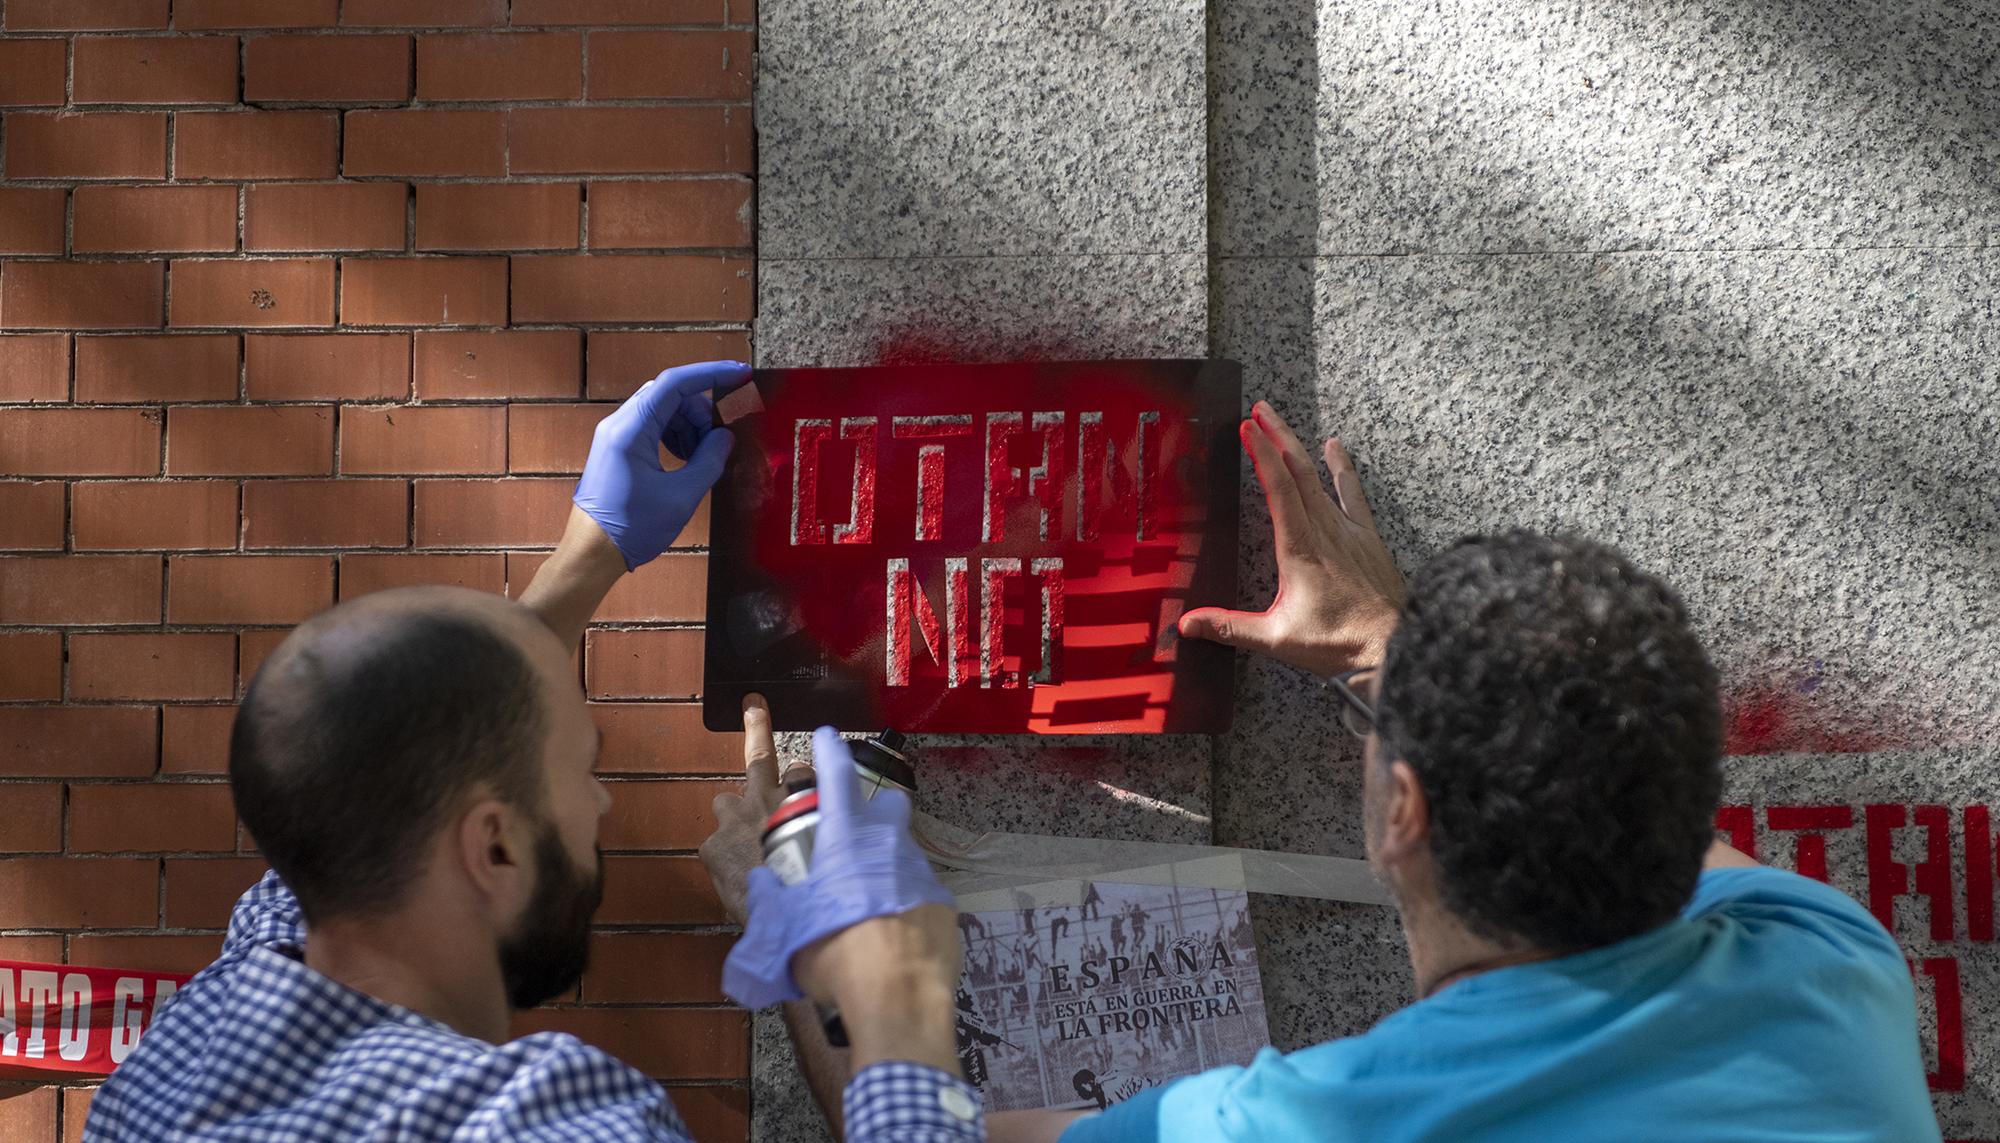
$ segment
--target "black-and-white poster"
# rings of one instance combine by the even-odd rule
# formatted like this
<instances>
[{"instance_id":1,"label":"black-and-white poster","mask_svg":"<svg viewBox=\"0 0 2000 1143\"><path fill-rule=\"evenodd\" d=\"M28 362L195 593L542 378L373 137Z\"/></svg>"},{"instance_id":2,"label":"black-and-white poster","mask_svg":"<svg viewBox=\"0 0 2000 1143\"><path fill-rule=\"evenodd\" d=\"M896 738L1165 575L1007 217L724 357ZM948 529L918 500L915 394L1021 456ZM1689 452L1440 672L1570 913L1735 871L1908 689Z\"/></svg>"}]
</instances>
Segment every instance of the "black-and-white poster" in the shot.
<instances>
[{"instance_id":1,"label":"black-and-white poster","mask_svg":"<svg viewBox=\"0 0 2000 1143\"><path fill-rule=\"evenodd\" d=\"M987 1109L1101 1108L1176 1078L1225 1064L1246 1063L1269 1041L1246 892L1204 887L1095 881L1063 881L979 892L959 899L967 964L958 995L960 1055L967 1077L983 1091Z\"/></svg>"}]
</instances>

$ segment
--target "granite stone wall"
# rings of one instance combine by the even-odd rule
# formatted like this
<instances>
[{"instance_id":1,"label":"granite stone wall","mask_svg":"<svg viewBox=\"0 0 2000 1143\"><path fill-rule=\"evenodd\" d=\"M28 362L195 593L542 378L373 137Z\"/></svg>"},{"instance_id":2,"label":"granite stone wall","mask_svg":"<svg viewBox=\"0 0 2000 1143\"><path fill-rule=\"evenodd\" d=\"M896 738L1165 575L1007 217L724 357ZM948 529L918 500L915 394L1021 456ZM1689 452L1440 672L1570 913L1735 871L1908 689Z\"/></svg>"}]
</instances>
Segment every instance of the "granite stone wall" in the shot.
<instances>
[{"instance_id":1,"label":"granite stone wall","mask_svg":"<svg viewBox=\"0 0 2000 1143\"><path fill-rule=\"evenodd\" d=\"M1819 873L1875 902L1910 948L1946 1135L2000 1135L1991 944L1995 841L1983 807L2000 732L2000 459L1999 345L2000 22L1971 0L1557 2L1511 6L1460 0L1218 0L1151 3L764 0L759 69L759 361L797 365L951 357L1211 353L1243 362L1246 401L1269 398L1306 434L1341 436L1355 455L1385 537L1409 569L1461 534L1512 525L1575 530L1612 542L1681 589L1723 673L1731 723L1731 804L1766 860ZM966 745L972 764L941 767L932 810L968 826L1151 836L1348 855L1360 852L1357 771L1316 683L1278 665L1241 664L1235 730L1209 743L1099 743L1095 772L1035 765L1031 746ZM1256 910L1275 1041L1287 1048L1358 1031L1409 999L1408 969L1393 916L1378 908L1263 899ZM811 1121L783 1093L781 1038L759 1036L753 1132L761 1139L812 1137ZM1261 499L1244 473L1243 603L1260 606L1275 586ZM1931 915L1940 896L1956 903L1946 930Z\"/></svg>"}]
</instances>

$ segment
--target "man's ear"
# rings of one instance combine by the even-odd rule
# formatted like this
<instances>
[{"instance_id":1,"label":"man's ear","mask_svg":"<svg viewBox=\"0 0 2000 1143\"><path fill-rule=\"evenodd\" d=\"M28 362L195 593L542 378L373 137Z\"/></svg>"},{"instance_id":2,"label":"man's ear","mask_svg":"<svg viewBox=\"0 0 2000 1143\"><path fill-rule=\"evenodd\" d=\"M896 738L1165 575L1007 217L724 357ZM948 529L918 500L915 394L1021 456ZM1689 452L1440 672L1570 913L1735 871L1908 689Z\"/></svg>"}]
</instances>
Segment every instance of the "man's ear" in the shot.
<instances>
[{"instance_id":1,"label":"man's ear","mask_svg":"<svg viewBox=\"0 0 2000 1143\"><path fill-rule=\"evenodd\" d=\"M1380 844L1381 856L1387 860L1394 860L1427 848L1430 822L1428 800L1413 768L1405 761L1398 759L1388 765L1389 788Z\"/></svg>"},{"instance_id":2,"label":"man's ear","mask_svg":"<svg viewBox=\"0 0 2000 1143\"><path fill-rule=\"evenodd\" d=\"M484 797L475 801L459 816L454 836L454 856L469 882L495 913L505 916L516 913L532 891L530 852L518 811L496 798Z\"/></svg>"}]
</instances>

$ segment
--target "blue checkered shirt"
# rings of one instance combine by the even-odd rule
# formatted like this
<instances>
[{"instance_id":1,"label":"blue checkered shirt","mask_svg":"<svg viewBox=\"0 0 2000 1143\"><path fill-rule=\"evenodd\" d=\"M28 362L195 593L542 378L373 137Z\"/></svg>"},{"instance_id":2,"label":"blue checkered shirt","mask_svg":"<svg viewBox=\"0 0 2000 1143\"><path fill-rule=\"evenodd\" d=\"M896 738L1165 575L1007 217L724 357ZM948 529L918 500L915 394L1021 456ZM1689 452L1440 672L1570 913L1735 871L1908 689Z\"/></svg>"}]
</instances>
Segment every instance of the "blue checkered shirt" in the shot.
<instances>
[{"instance_id":1,"label":"blue checkered shirt","mask_svg":"<svg viewBox=\"0 0 2000 1143\"><path fill-rule=\"evenodd\" d=\"M222 954L164 1005L138 1047L96 1094L85 1131L86 1140L351 1140L466 1141L689 1140L688 1132L663 1088L630 1067L565 1033L537 1033L498 1046L459 1033L433 1019L342 986L303 964L305 925L296 899L274 874L267 874L236 905ZM963 1143L984 1138L976 1090L941 1071L909 1063L871 1065L850 1082L844 1098L849 1140L876 1143Z\"/></svg>"}]
</instances>

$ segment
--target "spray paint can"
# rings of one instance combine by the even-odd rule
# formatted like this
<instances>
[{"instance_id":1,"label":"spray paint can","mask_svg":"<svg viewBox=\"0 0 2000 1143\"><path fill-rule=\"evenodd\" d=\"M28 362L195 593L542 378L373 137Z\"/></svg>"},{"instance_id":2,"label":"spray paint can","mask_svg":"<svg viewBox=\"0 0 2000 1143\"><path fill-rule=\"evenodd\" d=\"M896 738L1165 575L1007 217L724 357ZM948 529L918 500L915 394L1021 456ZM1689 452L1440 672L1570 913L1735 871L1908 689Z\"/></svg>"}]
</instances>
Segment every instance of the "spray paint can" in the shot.
<instances>
[{"instance_id":1,"label":"spray paint can","mask_svg":"<svg viewBox=\"0 0 2000 1143\"><path fill-rule=\"evenodd\" d=\"M761 841L765 864L783 884L790 885L804 880L809 873L816 830L820 818L819 797L814 778L803 775L786 780L787 795L766 821ZM855 760L857 783L864 799L871 799L883 789L899 789L914 802L916 791L914 757L903 735L890 729L849 745ZM836 1047L850 1046L846 1031L837 1011L823 1006L819 1011L830 1044Z\"/></svg>"}]
</instances>

